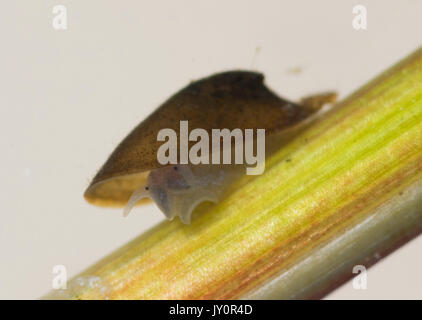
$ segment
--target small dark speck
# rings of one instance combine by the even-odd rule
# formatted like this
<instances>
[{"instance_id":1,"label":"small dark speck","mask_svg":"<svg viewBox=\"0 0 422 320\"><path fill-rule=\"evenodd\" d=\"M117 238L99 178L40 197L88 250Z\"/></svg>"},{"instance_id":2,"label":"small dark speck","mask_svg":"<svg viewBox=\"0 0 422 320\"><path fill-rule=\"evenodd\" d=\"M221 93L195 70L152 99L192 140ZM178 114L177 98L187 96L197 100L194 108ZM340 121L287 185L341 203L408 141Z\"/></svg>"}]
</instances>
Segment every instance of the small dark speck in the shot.
<instances>
[{"instance_id":1,"label":"small dark speck","mask_svg":"<svg viewBox=\"0 0 422 320\"><path fill-rule=\"evenodd\" d=\"M178 169L179 168L175 166L174 169L175 170L177 171Z\"/></svg>"},{"instance_id":2,"label":"small dark speck","mask_svg":"<svg viewBox=\"0 0 422 320\"><path fill-rule=\"evenodd\" d=\"M149 190L149 187L147 186L146 185L145 190Z\"/></svg>"},{"instance_id":3,"label":"small dark speck","mask_svg":"<svg viewBox=\"0 0 422 320\"><path fill-rule=\"evenodd\" d=\"M307 143L308 141L308 139L306 137L304 141Z\"/></svg>"},{"instance_id":4,"label":"small dark speck","mask_svg":"<svg viewBox=\"0 0 422 320\"><path fill-rule=\"evenodd\" d=\"M289 162L291 162L291 160L292 159L288 158L284 161Z\"/></svg>"},{"instance_id":5,"label":"small dark speck","mask_svg":"<svg viewBox=\"0 0 422 320\"><path fill-rule=\"evenodd\" d=\"M399 191L399 195L402 196L403 194L402 190L400 193Z\"/></svg>"}]
</instances>

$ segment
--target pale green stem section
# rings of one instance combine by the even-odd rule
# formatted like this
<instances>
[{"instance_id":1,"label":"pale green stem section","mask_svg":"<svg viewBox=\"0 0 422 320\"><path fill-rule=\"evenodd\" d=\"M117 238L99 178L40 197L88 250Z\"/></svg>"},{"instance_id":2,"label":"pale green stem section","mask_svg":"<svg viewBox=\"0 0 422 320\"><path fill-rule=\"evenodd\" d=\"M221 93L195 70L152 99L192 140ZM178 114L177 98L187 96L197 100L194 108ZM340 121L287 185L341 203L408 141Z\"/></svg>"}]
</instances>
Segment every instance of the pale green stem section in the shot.
<instances>
[{"instance_id":1,"label":"pale green stem section","mask_svg":"<svg viewBox=\"0 0 422 320\"><path fill-rule=\"evenodd\" d=\"M422 180L418 182L391 199L366 219L332 241L316 249L292 268L286 270L263 286L244 295L242 299L300 299L310 297L322 291L327 292L335 283L337 279L347 276L357 276L356 281L358 287L364 280L363 269L357 268L353 271L356 265L366 267L379 260L398 245L403 243L422 231Z\"/></svg>"},{"instance_id":2,"label":"pale green stem section","mask_svg":"<svg viewBox=\"0 0 422 320\"><path fill-rule=\"evenodd\" d=\"M305 129L267 160L265 174L241 184L218 205L203 205L197 211L191 225L185 226L177 221L165 222L122 248L74 279L66 292L58 292L46 297L132 299L209 299L249 297L256 298L302 298L319 297L352 275L352 269L355 264L369 265L418 233L422 227L422 206L421 195L422 173L422 49L376 79Z\"/></svg>"}]
</instances>

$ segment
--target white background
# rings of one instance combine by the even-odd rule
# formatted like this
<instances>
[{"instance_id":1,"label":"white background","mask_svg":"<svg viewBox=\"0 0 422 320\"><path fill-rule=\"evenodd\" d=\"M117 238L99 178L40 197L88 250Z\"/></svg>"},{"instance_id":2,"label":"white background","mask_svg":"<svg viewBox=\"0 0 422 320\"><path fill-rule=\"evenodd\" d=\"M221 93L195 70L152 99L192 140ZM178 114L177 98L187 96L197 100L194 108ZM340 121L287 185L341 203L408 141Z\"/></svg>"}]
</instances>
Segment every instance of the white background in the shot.
<instances>
[{"instance_id":1,"label":"white background","mask_svg":"<svg viewBox=\"0 0 422 320\"><path fill-rule=\"evenodd\" d=\"M335 89L343 97L421 45L422 1L334 1L213 1L209 0L175 1L5 1L0 3L0 206L0 298L38 298L51 289L52 269L55 264L65 264L71 277L163 219L158 210L152 205L137 209L127 218L122 218L120 210L97 208L86 203L82 195L90 180L119 141L160 103L191 80L229 69L255 69L265 73L267 84L284 97L294 99L315 92ZM332 294L328 298L421 298L422 241L420 237L378 264L368 272L368 290L354 291L350 282ZM356 32L352 27L352 7L357 4L365 4L368 10L368 30ZM68 13L68 31L57 31L52 28L53 5L66 5ZM291 71L301 67L300 74Z\"/></svg>"}]
</instances>

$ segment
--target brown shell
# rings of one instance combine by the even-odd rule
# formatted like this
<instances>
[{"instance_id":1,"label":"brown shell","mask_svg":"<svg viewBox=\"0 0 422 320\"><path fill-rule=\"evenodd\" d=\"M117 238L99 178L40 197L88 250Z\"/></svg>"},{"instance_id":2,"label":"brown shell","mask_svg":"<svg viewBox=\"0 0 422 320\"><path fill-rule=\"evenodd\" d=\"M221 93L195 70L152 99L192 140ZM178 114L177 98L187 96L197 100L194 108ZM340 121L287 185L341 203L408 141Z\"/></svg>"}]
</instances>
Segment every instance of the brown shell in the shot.
<instances>
[{"instance_id":1,"label":"brown shell","mask_svg":"<svg viewBox=\"0 0 422 320\"><path fill-rule=\"evenodd\" d=\"M164 128L171 128L178 133L181 120L189 120L189 130L201 127L210 133L212 129L220 129L227 128L231 130L237 128L244 129L249 128L253 129L264 128L267 135L294 125L315 111L280 98L266 87L263 82L264 76L259 73L243 71L232 71L217 74L191 83L166 101L147 118L142 122L119 144L94 178L84 195L87 201L97 205L110 206L121 206L125 205L133 191L145 183L148 171L161 166L157 161L157 151L163 142L157 141L157 133Z\"/></svg>"}]
</instances>

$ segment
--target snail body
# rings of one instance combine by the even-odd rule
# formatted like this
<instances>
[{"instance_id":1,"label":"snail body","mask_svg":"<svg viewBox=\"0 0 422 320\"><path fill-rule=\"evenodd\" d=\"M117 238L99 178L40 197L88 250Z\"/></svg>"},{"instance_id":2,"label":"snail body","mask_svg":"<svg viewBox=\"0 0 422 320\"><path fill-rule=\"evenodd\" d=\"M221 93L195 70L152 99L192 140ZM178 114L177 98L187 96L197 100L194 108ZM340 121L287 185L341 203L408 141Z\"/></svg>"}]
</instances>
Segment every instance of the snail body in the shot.
<instances>
[{"instance_id":1,"label":"snail body","mask_svg":"<svg viewBox=\"0 0 422 320\"><path fill-rule=\"evenodd\" d=\"M190 223L191 213L199 203L206 201L217 202L221 200L234 181L245 174L245 165L219 164L180 164L180 157L177 164L162 165L157 159L157 154L162 143L156 139L161 128L169 128L177 132L180 121L188 120L190 129L202 129L209 133L214 129L255 129L265 129L266 139L266 153L288 140L288 131L308 119L319 110L322 105L335 99L335 94L318 95L318 99L307 99L313 103L297 104L280 98L266 87L263 82L263 74L245 71L228 71L193 82L170 98L130 133L117 147L94 178L84 194L86 200L94 205L119 207L126 206L123 214L127 215L134 206L145 202L147 197L154 201L167 218L172 219L177 215L185 223Z\"/></svg>"},{"instance_id":2,"label":"snail body","mask_svg":"<svg viewBox=\"0 0 422 320\"><path fill-rule=\"evenodd\" d=\"M179 165L175 166L167 166L160 168L151 170L148 176L146 185L141 187L132 194L124 210L125 217L139 201L144 198L151 198L167 218L171 220L177 215L185 225L190 223L192 211L202 202L207 201L217 203L223 196L233 181L236 181L243 173L242 168L229 165L195 165L191 167L190 165Z\"/></svg>"}]
</instances>

